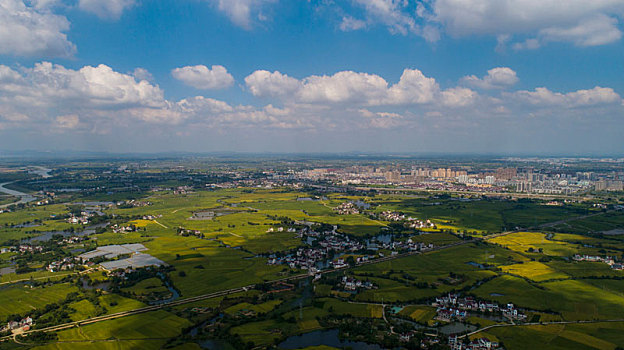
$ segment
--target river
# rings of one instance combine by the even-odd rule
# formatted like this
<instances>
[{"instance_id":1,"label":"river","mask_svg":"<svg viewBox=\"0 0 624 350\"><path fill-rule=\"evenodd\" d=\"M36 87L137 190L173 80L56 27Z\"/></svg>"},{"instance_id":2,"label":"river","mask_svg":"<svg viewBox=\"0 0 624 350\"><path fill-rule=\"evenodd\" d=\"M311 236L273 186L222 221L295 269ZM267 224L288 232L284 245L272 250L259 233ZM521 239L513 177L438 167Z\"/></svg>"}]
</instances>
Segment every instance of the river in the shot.
<instances>
[{"instance_id":1,"label":"river","mask_svg":"<svg viewBox=\"0 0 624 350\"><path fill-rule=\"evenodd\" d=\"M28 170L29 173L38 175L44 178L47 178L52 177L49 173L53 170L51 169L39 166L30 166Z\"/></svg>"},{"instance_id":2,"label":"river","mask_svg":"<svg viewBox=\"0 0 624 350\"><path fill-rule=\"evenodd\" d=\"M20 242L23 243L28 243L42 241L47 241L51 239L55 235L60 235L66 237L91 235L95 233L97 228L104 228L110 223L108 222L92 225L85 227L83 231L49 231L33 232L33 234L37 234L37 236L22 239Z\"/></svg>"},{"instance_id":3,"label":"river","mask_svg":"<svg viewBox=\"0 0 624 350\"><path fill-rule=\"evenodd\" d=\"M0 184L0 192L10 195L20 197L20 200L16 202L3 205L0 205L0 208L4 208L11 205L28 203L33 201L37 199L36 197L26 193L6 188L5 185L11 184L16 181L7 182ZM53 170L44 167L38 166L31 166L28 170L29 173L38 175L44 178L48 178L52 176L49 173Z\"/></svg>"},{"instance_id":4,"label":"river","mask_svg":"<svg viewBox=\"0 0 624 350\"><path fill-rule=\"evenodd\" d=\"M0 206L0 208L4 208L10 206L10 205L26 203L31 202L38 199L30 194L29 194L14 190L3 187L14 182L6 182L1 184L0 185L0 192L10 195L20 197L20 200L16 202L3 205Z\"/></svg>"}]
</instances>

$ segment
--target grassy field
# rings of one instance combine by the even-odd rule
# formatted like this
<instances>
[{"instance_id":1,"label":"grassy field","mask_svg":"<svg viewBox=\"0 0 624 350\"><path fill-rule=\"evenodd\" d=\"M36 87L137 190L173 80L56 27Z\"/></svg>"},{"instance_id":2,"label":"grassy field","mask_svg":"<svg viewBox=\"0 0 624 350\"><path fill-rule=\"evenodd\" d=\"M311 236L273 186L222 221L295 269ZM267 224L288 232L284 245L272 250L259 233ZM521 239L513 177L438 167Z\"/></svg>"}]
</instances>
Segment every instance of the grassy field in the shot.
<instances>
[{"instance_id":1,"label":"grassy field","mask_svg":"<svg viewBox=\"0 0 624 350\"><path fill-rule=\"evenodd\" d=\"M539 232L518 232L495 238L488 240L489 242L503 246L518 252L526 252L532 249L536 251L542 250L544 254L554 256L571 256L578 252L578 248L576 245L560 241L553 241L546 239L546 234Z\"/></svg>"},{"instance_id":2,"label":"grassy field","mask_svg":"<svg viewBox=\"0 0 624 350\"><path fill-rule=\"evenodd\" d=\"M600 288L578 280L568 280L542 283L538 284L530 283L523 279L516 277L503 275L485 283L471 292L481 298L496 301L500 303L512 302L521 307L537 310L552 311L560 313L565 320L610 319L619 318L624 310L624 296L609 290Z\"/></svg>"},{"instance_id":3,"label":"grassy field","mask_svg":"<svg viewBox=\"0 0 624 350\"><path fill-rule=\"evenodd\" d=\"M234 315L240 312L248 311L252 311L258 314L264 314L272 310L280 304L282 303L282 300L273 300L265 302L260 304L240 303L232 306L224 310L227 314Z\"/></svg>"},{"instance_id":4,"label":"grassy field","mask_svg":"<svg viewBox=\"0 0 624 350\"><path fill-rule=\"evenodd\" d=\"M323 308L325 311L336 314L348 315L352 315L357 317L382 318L382 310L381 305L375 304L353 303L346 302L335 299L324 298L318 300L324 303Z\"/></svg>"},{"instance_id":5,"label":"grassy field","mask_svg":"<svg viewBox=\"0 0 624 350\"><path fill-rule=\"evenodd\" d=\"M624 345L624 324L620 323L595 323L597 324L577 325L564 325L530 326L495 328L487 331L503 341L505 348L511 350L533 348L542 348L567 350L596 349L613 350L615 347Z\"/></svg>"},{"instance_id":6,"label":"grassy field","mask_svg":"<svg viewBox=\"0 0 624 350\"><path fill-rule=\"evenodd\" d=\"M436 245L445 245L453 243L460 241L460 240L457 236L447 233L430 233L428 234L422 234L415 236L409 237L415 242L422 242L428 244L430 243Z\"/></svg>"},{"instance_id":7,"label":"grassy field","mask_svg":"<svg viewBox=\"0 0 624 350\"><path fill-rule=\"evenodd\" d=\"M167 293L168 289L163 285L162 281L158 278L150 278L141 281L132 287L125 288L121 289L126 292L132 293L136 295L142 296L147 295L154 293Z\"/></svg>"},{"instance_id":8,"label":"grassy field","mask_svg":"<svg viewBox=\"0 0 624 350\"><path fill-rule=\"evenodd\" d=\"M618 229L624 229L624 213L621 211L617 212L612 212L577 220L569 221L564 224L555 226L554 229L569 233L575 233L580 234L593 233Z\"/></svg>"},{"instance_id":9,"label":"grassy field","mask_svg":"<svg viewBox=\"0 0 624 350\"><path fill-rule=\"evenodd\" d=\"M368 265L356 268L353 273L360 278L367 278L380 288L366 291L357 295L356 300L381 302L382 297L388 302L417 300L436 296L455 289L461 289L483 279L495 276L495 272L477 267L469 263L488 264L508 263L516 259L516 253L495 246L471 244L404 258L372 265ZM429 288L415 288L414 283L428 283ZM407 280L403 278L404 273L408 275L414 280Z\"/></svg>"},{"instance_id":10,"label":"grassy field","mask_svg":"<svg viewBox=\"0 0 624 350\"><path fill-rule=\"evenodd\" d=\"M48 286L32 288L19 284L6 287L0 287L0 300L3 300L0 304L0 320L4 320L8 316L14 314L20 314L26 316L32 309L40 308L48 304L64 300L67 294L73 292L77 292L78 288L67 283L61 283Z\"/></svg>"},{"instance_id":11,"label":"grassy field","mask_svg":"<svg viewBox=\"0 0 624 350\"><path fill-rule=\"evenodd\" d=\"M456 198L402 199L398 197L393 200L383 199L375 202L382 205L378 210L396 210L419 218L444 220L451 225L459 230L463 230L479 232L494 232L508 230L518 227L532 227L540 224L583 215L588 212L586 207L580 206L548 207L536 202L525 201L521 202L506 201L491 199L476 200L465 202L460 201Z\"/></svg>"},{"instance_id":12,"label":"grassy field","mask_svg":"<svg viewBox=\"0 0 624 350\"><path fill-rule=\"evenodd\" d=\"M156 311L148 313L89 325L58 332L59 342L39 347L37 349L132 349L143 349L160 348L172 337L178 335L181 329L190 325L188 321L164 311Z\"/></svg>"},{"instance_id":13,"label":"grassy field","mask_svg":"<svg viewBox=\"0 0 624 350\"><path fill-rule=\"evenodd\" d=\"M407 306L401 310L398 314L402 316L407 317L416 322L420 323L425 324L435 316L436 312L435 308L426 306Z\"/></svg>"}]
</instances>

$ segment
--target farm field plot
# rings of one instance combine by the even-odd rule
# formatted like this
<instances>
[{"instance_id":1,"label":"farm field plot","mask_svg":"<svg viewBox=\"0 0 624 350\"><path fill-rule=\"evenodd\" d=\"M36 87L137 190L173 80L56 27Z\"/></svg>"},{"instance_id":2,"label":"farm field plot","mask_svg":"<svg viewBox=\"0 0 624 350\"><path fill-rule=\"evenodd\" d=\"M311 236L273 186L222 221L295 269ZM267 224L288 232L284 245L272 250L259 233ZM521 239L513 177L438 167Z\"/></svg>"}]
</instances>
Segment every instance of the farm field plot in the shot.
<instances>
[{"instance_id":1,"label":"farm field plot","mask_svg":"<svg viewBox=\"0 0 624 350\"><path fill-rule=\"evenodd\" d=\"M161 280L157 278L150 278L141 281L135 285L131 287L123 288L122 291L128 292L137 295L147 295L153 293L167 293L168 289L164 286Z\"/></svg>"},{"instance_id":2,"label":"farm field plot","mask_svg":"<svg viewBox=\"0 0 624 350\"><path fill-rule=\"evenodd\" d=\"M531 261L520 264L509 265L501 266L502 271L515 275L527 278L537 282L542 281L554 279L564 279L569 277L569 276L554 269L549 266L539 262Z\"/></svg>"},{"instance_id":3,"label":"farm field plot","mask_svg":"<svg viewBox=\"0 0 624 350\"><path fill-rule=\"evenodd\" d=\"M332 299L322 298L324 299L319 299L319 302L324 302L323 309L329 312L331 309L331 313L340 314L352 315L358 317L382 318L382 309L380 304L376 304L354 303L344 302L336 299Z\"/></svg>"},{"instance_id":4,"label":"farm field plot","mask_svg":"<svg viewBox=\"0 0 624 350\"><path fill-rule=\"evenodd\" d=\"M500 303L512 302L521 307L536 310L555 311L561 314L565 320L602 319L612 319L619 318L624 310L624 296L605 290L577 280L568 280L536 284L528 282L521 278L503 275L483 284L471 292L480 298L494 300Z\"/></svg>"},{"instance_id":5,"label":"farm field plot","mask_svg":"<svg viewBox=\"0 0 624 350\"><path fill-rule=\"evenodd\" d=\"M545 263L545 264L556 270L576 278L591 277L598 277L602 278L604 277L615 278L624 277L624 273L613 269L608 265L602 262L574 261L569 261L554 260Z\"/></svg>"},{"instance_id":6,"label":"farm field plot","mask_svg":"<svg viewBox=\"0 0 624 350\"><path fill-rule=\"evenodd\" d=\"M61 350L68 349L118 349L159 348L165 344L167 340L179 334L180 329L189 326L190 322L163 311L157 311L151 313L127 317L122 319L112 320L58 332L59 342L41 346L35 348L48 350L57 349Z\"/></svg>"},{"instance_id":7,"label":"farm field plot","mask_svg":"<svg viewBox=\"0 0 624 350\"><path fill-rule=\"evenodd\" d=\"M447 233L425 233L427 234L422 234L415 236L410 237L413 241L418 242L422 242L428 244L430 243L436 245L444 245L458 242L460 240L457 236Z\"/></svg>"},{"instance_id":8,"label":"farm field plot","mask_svg":"<svg viewBox=\"0 0 624 350\"><path fill-rule=\"evenodd\" d=\"M584 349L599 349L610 350L615 348L623 343L622 331L624 330L622 323L596 323L598 324L578 325L553 325L512 327L496 328L488 330L488 332L503 340L506 348L510 350L532 348L542 348L567 350Z\"/></svg>"},{"instance_id":9,"label":"farm field plot","mask_svg":"<svg viewBox=\"0 0 624 350\"><path fill-rule=\"evenodd\" d=\"M239 312L244 311L252 311L256 313L266 313L272 310L283 302L280 300L271 300L273 301L268 301L260 304L240 303L232 306L224 310L227 314L233 315Z\"/></svg>"},{"instance_id":10,"label":"farm field plot","mask_svg":"<svg viewBox=\"0 0 624 350\"><path fill-rule=\"evenodd\" d=\"M416 322L425 324L435 316L436 312L435 308L426 306L407 306L401 310L398 314L402 316L407 317Z\"/></svg>"},{"instance_id":11,"label":"farm field plot","mask_svg":"<svg viewBox=\"0 0 624 350\"><path fill-rule=\"evenodd\" d=\"M270 344L279 339L285 334L296 333L298 328L296 324L283 323L279 323L273 320L267 320L265 321L247 323L240 326L233 327L230 332L233 334L239 335L245 343L250 342L250 341L257 345L266 344Z\"/></svg>"},{"instance_id":12,"label":"farm field plot","mask_svg":"<svg viewBox=\"0 0 624 350\"><path fill-rule=\"evenodd\" d=\"M604 214L566 222L566 223L555 226L554 229L563 232L583 234L589 233L604 232L620 229L624 229L624 214L621 210L616 212L604 213Z\"/></svg>"},{"instance_id":13,"label":"farm field plot","mask_svg":"<svg viewBox=\"0 0 624 350\"><path fill-rule=\"evenodd\" d=\"M546 234L538 232L518 232L487 240L492 243L499 244L512 250L519 252L526 252L530 249L538 252L540 248L545 254L553 256L571 256L578 252L577 246L569 243L558 241L551 241L546 239Z\"/></svg>"},{"instance_id":14,"label":"farm field plot","mask_svg":"<svg viewBox=\"0 0 624 350\"><path fill-rule=\"evenodd\" d=\"M116 340L118 339L100 340L96 341L88 340L60 342L48 344L46 345L33 347L33 349L42 350L74 350L72 349L85 350L120 350L145 349L157 349L163 346L168 340L164 338L160 340L156 339Z\"/></svg>"},{"instance_id":15,"label":"farm field plot","mask_svg":"<svg viewBox=\"0 0 624 350\"><path fill-rule=\"evenodd\" d=\"M482 264L489 260L494 264L498 258L503 262L508 262L511 256L509 252L494 246L489 246L487 255L485 247L470 245L460 246L439 251L398 259L393 261L359 267L353 270L355 275L369 278L379 284L379 289L366 291L357 295L356 300L365 301L376 301L380 303L382 296L387 302L416 300L442 294L454 289L460 289L473 284L480 280L495 276L495 272L475 266L475 264ZM435 289L429 288L418 288L410 283L402 282L395 280L405 273L416 278L413 283L423 282L436 285ZM495 257L487 259L493 255Z\"/></svg>"},{"instance_id":16,"label":"farm field plot","mask_svg":"<svg viewBox=\"0 0 624 350\"><path fill-rule=\"evenodd\" d=\"M438 199L406 199L395 201L379 202L386 208L401 211L413 216L426 219L434 219L443 220L460 230L474 231L478 233L509 230L518 227L530 227L549 222L583 215L588 212L585 208L573 206L561 207L547 207L531 202L518 203L489 199L481 200L481 199L463 202L446 198Z\"/></svg>"},{"instance_id":17,"label":"farm field plot","mask_svg":"<svg viewBox=\"0 0 624 350\"><path fill-rule=\"evenodd\" d=\"M31 288L21 284L0 287L0 318L3 319L10 315L17 314L26 314L35 309L43 307L48 304L55 303L65 299L66 295L73 292L77 292L78 288L67 283Z\"/></svg>"}]
</instances>

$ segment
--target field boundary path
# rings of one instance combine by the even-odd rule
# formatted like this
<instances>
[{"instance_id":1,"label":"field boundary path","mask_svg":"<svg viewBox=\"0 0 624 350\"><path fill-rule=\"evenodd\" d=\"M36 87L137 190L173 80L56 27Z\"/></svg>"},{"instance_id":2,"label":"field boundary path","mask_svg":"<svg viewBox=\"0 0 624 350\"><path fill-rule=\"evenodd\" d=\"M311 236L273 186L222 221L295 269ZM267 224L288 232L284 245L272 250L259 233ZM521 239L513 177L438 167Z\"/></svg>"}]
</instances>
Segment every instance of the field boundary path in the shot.
<instances>
[{"instance_id":1,"label":"field boundary path","mask_svg":"<svg viewBox=\"0 0 624 350\"><path fill-rule=\"evenodd\" d=\"M572 221L580 220L591 217L602 215L621 210L619 209L614 209L606 211L597 213L589 214L581 216L569 218L553 222L546 223L539 225L538 224L538 228L549 228L562 224Z\"/></svg>"},{"instance_id":2,"label":"field boundary path","mask_svg":"<svg viewBox=\"0 0 624 350\"><path fill-rule=\"evenodd\" d=\"M561 321L539 322L534 322L519 324L513 324L515 323L507 324L496 324L488 326L482 328L463 335L456 337L460 339L494 328L507 327L537 326L541 326L563 324L581 324L604 323L609 323L624 322L624 319L608 319L606 320L588 320L566 321Z\"/></svg>"},{"instance_id":3,"label":"field boundary path","mask_svg":"<svg viewBox=\"0 0 624 350\"><path fill-rule=\"evenodd\" d=\"M161 226L166 229L168 229L168 227L162 224L156 220L152 220L153 222Z\"/></svg>"},{"instance_id":4,"label":"field boundary path","mask_svg":"<svg viewBox=\"0 0 624 350\"><path fill-rule=\"evenodd\" d=\"M60 274L56 275L48 276L33 278L27 278L23 279L0 282L0 285L11 284L31 281L42 280L50 279L60 277L64 277L74 275L79 275L88 273L99 270L96 268L91 268L86 270L77 272L72 272L64 274Z\"/></svg>"}]
</instances>

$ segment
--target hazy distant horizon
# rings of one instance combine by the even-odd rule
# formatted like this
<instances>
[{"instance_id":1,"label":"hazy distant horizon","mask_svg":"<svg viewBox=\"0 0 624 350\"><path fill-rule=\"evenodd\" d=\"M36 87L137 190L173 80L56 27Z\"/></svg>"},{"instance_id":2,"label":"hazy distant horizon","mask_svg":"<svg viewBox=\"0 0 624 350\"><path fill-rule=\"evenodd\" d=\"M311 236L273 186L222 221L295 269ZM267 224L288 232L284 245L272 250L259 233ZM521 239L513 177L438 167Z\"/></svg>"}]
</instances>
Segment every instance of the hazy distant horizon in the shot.
<instances>
[{"instance_id":1,"label":"hazy distant horizon","mask_svg":"<svg viewBox=\"0 0 624 350\"><path fill-rule=\"evenodd\" d=\"M243 159L262 158L272 159L281 157L288 158L331 159L386 159L393 160L409 159L419 160L452 159L463 160L468 159L505 160L505 158L519 158L526 159L535 158L539 159L558 158L580 159L584 158L595 159L624 159L624 153L618 154L520 154L472 153L468 152L462 153L456 153L430 152L426 153L410 152L292 152L247 152L241 151L189 152L185 151L123 152L73 151L69 150L59 151L46 151L26 150L6 151L0 150L0 159L8 159L22 157L29 159L44 159L53 160L62 158L71 159L88 157L105 159L118 157L130 159L155 158L205 157L224 158L239 158Z\"/></svg>"}]
</instances>

